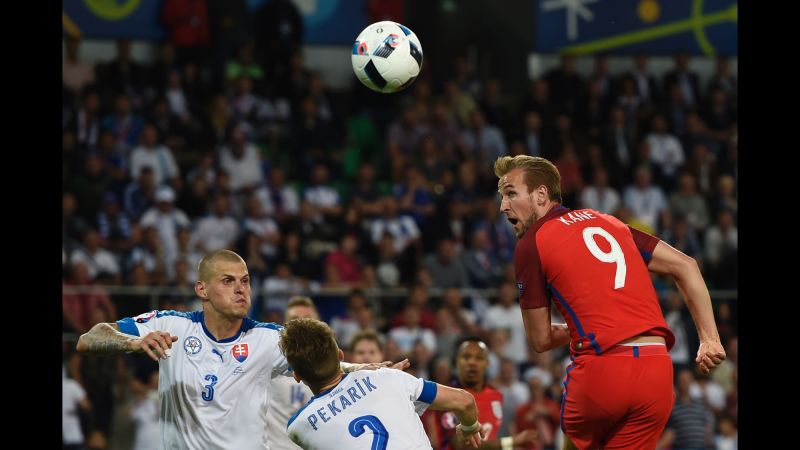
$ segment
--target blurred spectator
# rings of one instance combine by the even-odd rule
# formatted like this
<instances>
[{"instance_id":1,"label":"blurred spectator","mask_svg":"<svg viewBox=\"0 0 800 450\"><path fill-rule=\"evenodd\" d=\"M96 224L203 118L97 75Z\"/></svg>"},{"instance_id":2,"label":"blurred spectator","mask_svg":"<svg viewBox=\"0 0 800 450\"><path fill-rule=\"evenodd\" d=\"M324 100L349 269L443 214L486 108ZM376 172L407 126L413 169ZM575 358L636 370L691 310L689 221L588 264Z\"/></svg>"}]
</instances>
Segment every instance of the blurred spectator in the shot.
<instances>
[{"instance_id":1,"label":"blurred spectator","mask_svg":"<svg viewBox=\"0 0 800 450\"><path fill-rule=\"evenodd\" d=\"M736 183L732 175L724 174L718 177L715 195L711 197L710 207L712 216L717 217L721 210L727 210L732 213L735 222L738 214L738 201L736 191Z\"/></svg>"},{"instance_id":2,"label":"blurred spectator","mask_svg":"<svg viewBox=\"0 0 800 450\"><path fill-rule=\"evenodd\" d=\"M728 96L732 104L736 104L736 98L738 91L738 85L736 76L731 73L730 60L727 56L718 56L716 62L715 71L708 83L708 92L712 92L716 88L723 90Z\"/></svg>"},{"instance_id":3,"label":"blurred spectator","mask_svg":"<svg viewBox=\"0 0 800 450\"><path fill-rule=\"evenodd\" d=\"M179 63L184 64L188 62L196 63L205 62L210 40L210 35L208 15L208 6L204 0L166 0L161 10L161 20L167 26L169 33L169 42L175 46L176 55Z\"/></svg>"},{"instance_id":4,"label":"blurred spectator","mask_svg":"<svg viewBox=\"0 0 800 450\"><path fill-rule=\"evenodd\" d=\"M97 148L99 142L101 127L101 102L99 94L93 90L84 93L80 107L68 125L68 129L74 132L77 144L81 149L88 150L93 150ZM66 65L64 68L66 75Z\"/></svg>"},{"instance_id":5,"label":"blurred spectator","mask_svg":"<svg viewBox=\"0 0 800 450\"><path fill-rule=\"evenodd\" d=\"M414 154L421 141L429 132L427 124L419 116L417 105L409 105L404 108L400 117L395 121L390 124L387 133L387 143L391 145L396 145L403 154L410 155Z\"/></svg>"},{"instance_id":6,"label":"blurred spectator","mask_svg":"<svg viewBox=\"0 0 800 450\"><path fill-rule=\"evenodd\" d=\"M561 185L562 197L564 204L576 205L577 198L584 185L584 181L581 175L579 158L576 152L575 147L572 143L566 143L563 147L561 153L554 162L561 176Z\"/></svg>"},{"instance_id":7,"label":"blurred spectator","mask_svg":"<svg viewBox=\"0 0 800 450\"><path fill-rule=\"evenodd\" d=\"M131 41L126 38L121 38L116 40L116 55L114 59L105 65L101 65L98 75L99 82L103 89L112 94L120 94L135 98L143 93L143 89L146 81L146 71L142 65L134 61L131 57Z\"/></svg>"},{"instance_id":8,"label":"blurred spectator","mask_svg":"<svg viewBox=\"0 0 800 450\"><path fill-rule=\"evenodd\" d=\"M258 185L262 183L263 177L261 165L262 158L258 147L252 142L248 141L244 129L240 126L236 126L231 131L229 145L222 147L219 152L219 156L220 168L230 174L235 174L230 181L229 188L234 192L242 192L247 193L253 191Z\"/></svg>"},{"instance_id":9,"label":"blurred spectator","mask_svg":"<svg viewBox=\"0 0 800 450\"><path fill-rule=\"evenodd\" d=\"M464 130L462 137L468 157L491 166L497 158L509 154L504 135L498 127L487 123L484 114L478 109L474 109L469 114L469 127Z\"/></svg>"},{"instance_id":10,"label":"blurred spectator","mask_svg":"<svg viewBox=\"0 0 800 450\"><path fill-rule=\"evenodd\" d=\"M562 111L568 114L574 114L581 99L581 96L584 91L584 81L582 76L575 69L575 55L562 54L560 57L560 65L550 70L544 75L544 79L548 82L550 93L552 100L555 104L561 105Z\"/></svg>"},{"instance_id":11,"label":"blurred spectator","mask_svg":"<svg viewBox=\"0 0 800 450\"><path fill-rule=\"evenodd\" d=\"M726 359L712 372L711 377L714 383L722 387L725 391L725 395L729 395L737 389L735 383L733 374L738 365L738 336L733 336L725 341Z\"/></svg>"},{"instance_id":12,"label":"blurred spectator","mask_svg":"<svg viewBox=\"0 0 800 450\"><path fill-rule=\"evenodd\" d=\"M88 222L84 219L76 214L77 206L75 196L70 192L64 192L62 195L62 243L69 249L78 245L78 242L82 240L89 226Z\"/></svg>"},{"instance_id":13,"label":"blurred spectator","mask_svg":"<svg viewBox=\"0 0 800 450\"><path fill-rule=\"evenodd\" d=\"M677 215L672 217L670 226L665 226L661 234L661 239L665 242L686 254L696 259L699 265L702 267L704 257L703 252L703 248L694 227L690 226L686 218L681 215Z\"/></svg>"},{"instance_id":14,"label":"blurred spectator","mask_svg":"<svg viewBox=\"0 0 800 450\"><path fill-rule=\"evenodd\" d=\"M176 188L180 188L180 173L173 154L171 150L160 143L157 128L152 124L146 124L142 133L141 145L137 147L131 152L130 161L130 172L131 178L135 181L139 175L142 167L147 166L153 168L154 179L155 185L170 184Z\"/></svg>"},{"instance_id":15,"label":"blurred spectator","mask_svg":"<svg viewBox=\"0 0 800 450\"><path fill-rule=\"evenodd\" d=\"M396 199L387 195L381 199L382 207L381 216L375 219L372 223L370 229L370 234L373 244L378 245L386 232L393 237L395 250L400 253L404 252L409 246L415 245L420 236L420 231L412 217L408 215L398 215L398 203Z\"/></svg>"},{"instance_id":16,"label":"blurred spectator","mask_svg":"<svg viewBox=\"0 0 800 450\"><path fill-rule=\"evenodd\" d=\"M640 54L634 57L634 68L629 72L628 76L632 78L635 83L637 90L637 94L642 101L652 105L658 102L660 97L659 84L653 74L648 71L648 57Z\"/></svg>"},{"instance_id":17,"label":"blurred spectator","mask_svg":"<svg viewBox=\"0 0 800 450\"><path fill-rule=\"evenodd\" d=\"M279 77L288 71L290 58L293 53L300 50L303 42L304 34L304 23L299 10L293 2L286 0L267 0L256 13L256 23L260 24L256 28L255 35L259 58L262 62L267 63L273 77Z\"/></svg>"},{"instance_id":18,"label":"blurred spectator","mask_svg":"<svg viewBox=\"0 0 800 450\"><path fill-rule=\"evenodd\" d=\"M645 137L650 149L650 161L654 164L659 167L662 174L668 182L668 186L672 187L677 171L683 164L685 160L684 151L678 139L672 134L668 133L668 126L666 118L660 114L656 114L652 120L652 132Z\"/></svg>"},{"instance_id":19,"label":"blurred spectator","mask_svg":"<svg viewBox=\"0 0 800 450\"><path fill-rule=\"evenodd\" d=\"M733 215L730 211L723 209L718 214L716 223L709 228L705 235L705 255L712 282L719 288L736 288L736 272L738 249L738 230L734 221Z\"/></svg>"},{"instance_id":20,"label":"blurred spectator","mask_svg":"<svg viewBox=\"0 0 800 450\"><path fill-rule=\"evenodd\" d=\"M134 236L141 235L141 237L136 237L137 244L132 250L128 262L131 274L131 279L135 279L134 270L140 268L145 270L147 283L159 285L164 283L169 276L167 270L169 261L164 260L164 251L157 230L151 226L140 230L137 226Z\"/></svg>"},{"instance_id":21,"label":"blurred spectator","mask_svg":"<svg viewBox=\"0 0 800 450\"><path fill-rule=\"evenodd\" d=\"M191 241L190 246L197 248L204 253L209 253L223 249L234 249L236 241L239 236L240 228L238 222L230 215L230 207L227 197L220 195L216 195L213 199L209 215L197 221L196 226Z\"/></svg>"},{"instance_id":22,"label":"blurred spectator","mask_svg":"<svg viewBox=\"0 0 800 450\"><path fill-rule=\"evenodd\" d=\"M418 167L410 165L405 168L405 183L394 186L394 194L398 199L400 209L413 217L419 227L422 228L435 212L434 197L428 186L428 182Z\"/></svg>"},{"instance_id":23,"label":"blurred spectator","mask_svg":"<svg viewBox=\"0 0 800 450\"><path fill-rule=\"evenodd\" d=\"M411 286L406 305L416 307L420 315L420 326L435 331L436 329L436 316L428 307L429 295L427 287L422 282L417 282ZM404 314L402 311L395 314L391 321L390 325L392 328L404 326L405 322Z\"/></svg>"},{"instance_id":24,"label":"blurred spectator","mask_svg":"<svg viewBox=\"0 0 800 450\"><path fill-rule=\"evenodd\" d=\"M179 209L185 212L190 219L195 220L205 215L208 210L208 204L211 197L211 190L206 177L202 176L195 176L189 180L188 184L186 185L178 198L176 205Z\"/></svg>"},{"instance_id":25,"label":"blurred spectator","mask_svg":"<svg viewBox=\"0 0 800 450\"><path fill-rule=\"evenodd\" d=\"M290 298L295 295L301 295L306 291L307 285L302 279L293 274L290 265L284 262L278 262L276 266L274 274L266 279L263 284L264 295L267 299L265 306L266 309L283 311Z\"/></svg>"},{"instance_id":26,"label":"blurred spectator","mask_svg":"<svg viewBox=\"0 0 800 450\"><path fill-rule=\"evenodd\" d=\"M693 175L697 182L698 191L706 197L711 196L714 185L714 181L718 176L718 163L714 154L710 150L706 144L700 143L696 143L691 150L691 155L689 159L686 163L684 169Z\"/></svg>"},{"instance_id":27,"label":"blurred spectator","mask_svg":"<svg viewBox=\"0 0 800 450\"><path fill-rule=\"evenodd\" d=\"M348 360L354 363L380 363L384 361L383 346L382 336L373 331L366 330L356 333L349 342L349 348L351 355Z\"/></svg>"},{"instance_id":28,"label":"blurred spectator","mask_svg":"<svg viewBox=\"0 0 800 450\"><path fill-rule=\"evenodd\" d=\"M270 261L274 260L277 256L281 237L281 232L276 222L270 217L263 212L261 203L256 196L251 196L247 202L247 214L242 223L242 231L247 234L252 235L257 239L259 252L262 257Z\"/></svg>"},{"instance_id":29,"label":"blurred spectator","mask_svg":"<svg viewBox=\"0 0 800 450\"><path fill-rule=\"evenodd\" d=\"M719 431L714 438L714 446L716 450L738 450L738 433L733 419L727 416L723 416L718 422Z\"/></svg>"},{"instance_id":30,"label":"blurred spectator","mask_svg":"<svg viewBox=\"0 0 800 450\"><path fill-rule=\"evenodd\" d=\"M652 177L650 169L646 166L641 166L636 169L635 174L634 183L625 188L623 199L624 206L630 209L633 217L654 231L659 229L661 214L668 207L663 189L659 186L652 184Z\"/></svg>"},{"instance_id":31,"label":"blurred spectator","mask_svg":"<svg viewBox=\"0 0 800 450\"><path fill-rule=\"evenodd\" d=\"M130 98L125 94L117 94L115 101L114 112L104 118L102 123L103 129L112 131L116 137L116 149L123 154L127 155L132 148L138 144L139 136L144 127L144 121L139 115L132 111Z\"/></svg>"},{"instance_id":32,"label":"blurred spectator","mask_svg":"<svg viewBox=\"0 0 800 450\"><path fill-rule=\"evenodd\" d=\"M729 132L730 128L738 119L736 110L733 105L729 100L725 90L721 88L712 88L709 94L709 99L702 111L702 115L708 126L711 136L723 143L729 138Z\"/></svg>"},{"instance_id":33,"label":"blurred spectator","mask_svg":"<svg viewBox=\"0 0 800 450\"><path fill-rule=\"evenodd\" d=\"M356 335L360 329L360 327L356 318L360 310L364 308L368 308L368 302L363 290L358 289L353 289L347 298L346 303L346 309L343 314L335 315L329 321L331 328L334 332L341 347L346 347Z\"/></svg>"},{"instance_id":34,"label":"blurred spectator","mask_svg":"<svg viewBox=\"0 0 800 450\"><path fill-rule=\"evenodd\" d=\"M527 340L521 315L519 313L517 299L518 292L516 286L512 283L506 281L499 285L498 299L497 303L489 308L483 322L483 327L487 330L502 330L508 333L509 339L507 357L518 365L526 360L527 346Z\"/></svg>"},{"instance_id":35,"label":"blurred spectator","mask_svg":"<svg viewBox=\"0 0 800 450\"><path fill-rule=\"evenodd\" d=\"M437 148L441 149L444 155L453 155L455 145L461 137L459 128L455 118L449 114L447 105L442 100L438 100L434 103L429 125L429 130L428 135L434 142Z\"/></svg>"},{"instance_id":36,"label":"blurred spectator","mask_svg":"<svg viewBox=\"0 0 800 450\"><path fill-rule=\"evenodd\" d=\"M91 410L91 404L83 387L73 379L68 377L66 367L62 367L62 441L64 450L79 450L83 449L84 439L80 417L81 413L88 414Z\"/></svg>"},{"instance_id":37,"label":"blurred spectator","mask_svg":"<svg viewBox=\"0 0 800 450\"><path fill-rule=\"evenodd\" d=\"M678 52L674 58L674 68L665 74L663 80L663 92L670 92L675 84L682 90L684 100L689 107L693 106L699 103L700 98L699 79L698 75L689 68L690 57L688 53L684 52Z\"/></svg>"},{"instance_id":38,"label":"blurred spectator","mask_svg":"<svg viewBox=\"0 0 800 450\"><path fill-rule=\"evenodd\" d=\"M478 108L477 104L473 96L469 93L462 90L456 82L451 80L445 83L444 94L444 102L446 113L451 119L454 119L459 126L464 127L469 126L469 114Z\"/></svg>"},{"instance_id":39,"label":"blurred spectator","mask_svg":"<svg viewBox=\"0 0 800 450\"><path fill-rule=\"evenodd\" d=\"M151 166L142 166L139 171L138 177L127 186L124 192L124 208L133 221L138 221L140 217L156 203L156 196L157 192L155 180L154 171Z\"/></svg>"},{"instance_id":40,"label":"blurred spectator","mask_svg":"<svg viewBox=\"0 0 800 450\"><path fill-rule=\"evenodd\" d=\"M695 380L690 386L689 393L692 399L707 406L715 415L719 416L724 410L726 406L726 393L723 387L711 379L710 374L704 374L700 371L696 369Z\"/></svg>"},{"instance_id":41,"label":"blurred spectator","mask_svg":"<svg viewBox=\"0 0 800 450\"><path fill-rule=\"evenodd\" d=\"M125 212L120 209L119 201L114 193L110 192L106 192L102 198L102 210L98 213L97 220L97 228L102 239L109 248L115 252L123 252L129 249L131 245L131 223L130 219Z\"/></svg>"},{"instance_id":42,"label":"blurred spectator","mask_svg":"<svg viewBox=\"0 0 800 450\"><path fill-rule=\"evenodd\" d=\"M694 230L703 230L709 225L709 214L706 200L696 191L695 180L693 176L689 173L684 173L679 176L678 183L678 190L672 193L669 198L670 212L676 216L683 216L686 220L687 224Z\"/></svg>"},{"instance_id":43,"label":"blurred spectator","mask_svg":"<svg viewBox=\"0 0 800 450\"><path fill-rule=\"evenodd\" d=\"M324 219L328 221L333 221L339 218L343 211L340 197L338 191L330 184L329 171L325 165L317 163L314 167L311 179L312 183L304 192L304 201L308 203L312 208L317 219Z\"/></svg>"},{"instance_id":44,"label":"blurred spectator","mask_svg":"<svg viewBox=\"0 0 800 450\"><path fill-rule=\"evenodd\" d=\"M222 87L224 62L233 54L235 50L245 43L252 33L252 27L251 18L245 0L207 0L210 35L212 47L213 61L212 67L216 69L214 76L217 86Z\"/></svg>"},{"instance_id":45,"label":"blurred spectator","mask_svg":"<svg viewBox=\"0 0 800 450\"><path fill-rule=\"evenodd\" d=\"M497 260L496 255L491 252L491 244L489 238L488 231L483 228L477 228L473 230L471 238L471 246L462 252L461 257L462 264L468 274L468 286L484 289L496 286L498 282L502 279L504 268L502 264Z\"/></svg>"},{"instance_id":46,"label":"blurred spectator","mask_svg":"<svg viewBox=\"0 0 800 450\"><path fill-rule=\"evenodd\" d=\"M481 218L477 223L475 228L487 230L489 237L491 251L501 263L507 263L512 261L516 239L513 228L505 216L500 214L499 204L495 198L491 198L486 200L482 203Z\"/></svg>"},{"instance_id":47,"label":"blurred spectator","mask_svg":"<svg viewBox=\"0 0 800 450\"><path fill-rule=\"evenodd\" d=\"M502 86L501 82L496 79L489 79L485 84L481 97L481 101L479 102L480 110L484 112L486 120L488 123L497 127L501 130L506 130L511 124L512 113L511 112L511 106L508 100L501 90Z\"/></svg>"},{"instance_id":48,"label":"blurred spectator","mask_svg":"<svg viewBox=\"0 0 800 450\"><path fill-rule=\"evenodd\" d=\"M628 124L627 112L621 106L613 106L609 114L609 124L601 136L603 148L603 160L609 172L609 177L611 181L611 185L618 189L622 188L624 180L628 179L635 162L635 154L636 130Z\"/></svg>"},{"instance_id":49,"label":"blurred spectator","mask_svg":"<svg viewBox=\"0 0 800 450\"><path fill-rule=\"evenodd\" d=\"M155 227L157 230L164 249L164 260L169 261L173 260L176 253L178 245L177 238L177 230L190 226L190 222L186 214L182 211L174 206L175 196L174 190L168 186L160 186L155 196L156 205L150 208L143 214L139 223L141 227Z\"/></svg>"},{"instance_id":50,"label":"blurred spectator","mask_svg":"<svg viewBox=\"0 0 800 450\"><path fill-rule=\"evenodd\" d=\"M503 404L502 425L499 431L499 435L508 435L514 432L513 426L517 409L530 400L530 394L528 388L525 383L519 380L516 366L514 362L507 358L501 358L499 373L497 377L491 380L491 384L502 394L503 400Z\"/></svg>"},{"instance_id":51,"label":"blurred spectator","mask_svg":"<svg viewBox=\"0 0 800 450\"><path fill-rule=\"evenodd\" d=\"M70 260L73 265L80 263L85 264L88 270L88 275L90 279L105 283L116 284L120 283L120 267L114 254L102 247L101 242L102 238L96 229L90 228L84 233L83 240L83 245L75 249L70 256Z\"/></svg>"},{"instance_id":52,"label":"blurred spectator","mask_svg":"<svg viewBox=\"0 0 800 450\"><path fill-rule=\"evenodd\" d=\"M675 336L675 343L673 347L670 351L670 356L672 360L675 374L677 374L683 370L691 370L694 361L691 343L689 333L694 333L694 326L680 293L675 289L669 289L666 294L664 313L666 323Z\"/></svg>"},{"instance_id":53,"label":"blurred spectator","mask_svg":"<svg viewBox=\"0 0 800 450\"><path fill-rule=\"evenodd\" d=\"M593 184L585 186L581 192L579 204L581 208L590 208L605 214L614 214L621 204L621 199L619 193L613 188L608 185L608 171L601 167L594 170L593 180Z\"/></svg>"},{"instance_id":54,"label":"blurred spectator","mask_svg":"<svg viewBox=\"0 0 800 450\"><path fill-rule=\"evenodd\" d=\"M669 420L656 448L661 449L685 450L707 448L713 446L713 414L705 405L692 399L689 388L694 380L691 370L686 369L679 372L677 377L676 402Z\"/></svg>"},{"instance_id":55,"label":"blurred spectator","mask_svg":"<svg viewBox=\"0 0 800 450\"><path fill-rule=\"evenodd\" d=\"M350 234L346 234L342 236L339 247L328 255L324 263L326 267L331 266L337 268L340 280L345 283L350 284L357 284L362 282L363 278L361 272L361 263L358 257L358 241L355 235Z\"/></svg>"},{"instance_id":56,"label":"blurred spectator","mask_svg":"<svg viewBox=\"0 0 800 450\"><path fill-rule=\"evenodd\" d=\"M82 94L84 88L94 83L95 79L94 68L91 63L81 60L79 55L80 37L67 37L65 40L65 57L62 63L62 82L65 88L71 91L73 95L77 98Z\"/></svg>"},{"instance_id":57,"label":"blurred spectator","mask_svg":"<svg viewBox=\"0 0 800 450\"><path fill-rule=\"evenodd\" d=\"M533 156L537 156L541 157L543 155L542 146L542 123L541 114L536 111L530 111L525 114L523 129L523 137L527 155Z\"/></svg>"},{"instance_id":58,"label":"blurred spectator","mask_svg":"<svg viewBox=\"0 0 800 450\"><path fill-rule=\"evenodd\" d=\"M285 173L282 168L276 166L271 169L269 175L269 180L267 184L256 189L255 194L261 203L264 213L274 218L281 225L285 224L287 220L298 214L300 209L300 203L298 195L295 189L291 186L286 184Z\"/></svg>"},{"instance_id":59,"label":"blurred spectator","mask_svg":"<svg viewBox=\"0 0 800 450\"><path fill-rule=\"evenodd\" d=\"M158 371L152 371L148 382L144 384L140 382L132 382L136 387L132 389L135 397L129 413L131 421L134 423L135 431L132 450L150 450L158 447L161 443L161 432L158 419L160 412L160 407L161 403L158 392L158 385L159 375Z\"/></svg>"},{"instance_id":60,"label":"blurred spectator","mask_svg":"<svg viewBox=\"0 0 800 450\"><path fill-rule=\"evenodd\" d=\"M407 305L403 311L403 325L398 327L393 327L388 334L389 339L393 340L398 346L401 353L401 357L405 358L409 356L417 342L420 341L429 352L435 353L437 349L436 335L431 330L420 326L420 310L417 306Z\"/></svg>"},{"instance_id":61,"label":"blurred spectator","mask_svg":"<svg viewBox=\"0 0 800 450\"><path fill-rule=\"evenodd\" d=\"M62 284L62 308L63 331L78 333L84 333L97 323L101 321L101 317L117 317L115 309L106 292L101 286L94 286L95 282L90 275L89 266L84 261L74 261L71 267L71 277ZM80 291L75 291L70 288L84 288Z\"/></svg>"},{"instance_id":62,"label":"blurred spectator","mask_svg":"<svg viewBox=\"0 0 800 450\"><path fill-rule=\"evenodd\" d=\"M437 246L437 250L435 254L429 254L425 259L425 265L431 273L433 277L434 286L442 288L463 288L469 286L468 274L459 256L452 239L442 239Z\"/></svg>"},{"instance_id":63,"label":"blurred spectator","mask_svg":"<svg viewBox=\"0 0 800 450\"><path fill-rule=\"evenodd\" d=\"M560 425L560 406L552 399L547 396L546 386L539 377L529 377L528 382L530 400L519 406L514 414L515 420L514 431L528 430L532 429L538 432L536 440L523 448L527 450L538 450L555 448L555 437Z\"/></svg>"},{"instance_id":64,"label":"blurred spectator","mask_svg":"<svg viewBox=\"0 0 800 450\"><path fill-rule=\"evenodd\" d=\"M264 71L261 67L254 59L255 41L249 40L237 50L235 59L228 62L225 69L225 76L227 84L231 84L241 77L246 77L252 80L256 86L261 85L265 77Z\"/></svg>"},{"instance_id":65,"label":"blurred spectator","mask_svg":"<svg viewBox=\"0 0 800 450\"><path fill-rule=\"evenodd\" d=\"M364 217L374 217L379 215L381 211L381 204L380 199L381 193L377 185L375 170L374 165L367 163L362 163L359 167L354 185L350 190L350 196L349 203L356 206Z\"/></svg>"},{"instance_id":66,"label":"blurred spectator","mask_svg":"<svg viewBox=\"0 0 800 450\"><path fill-rule=\"evenodd\" d=\"M96 154L90 154L85 157L84 168L83 172L75 175L69 184L69 189L76 196L78 213L86 219L94 221L96 212L100 209L102 196L111 186L111 180L109 175L104 169L102 159Z\"/></svg>"}]
</instances>

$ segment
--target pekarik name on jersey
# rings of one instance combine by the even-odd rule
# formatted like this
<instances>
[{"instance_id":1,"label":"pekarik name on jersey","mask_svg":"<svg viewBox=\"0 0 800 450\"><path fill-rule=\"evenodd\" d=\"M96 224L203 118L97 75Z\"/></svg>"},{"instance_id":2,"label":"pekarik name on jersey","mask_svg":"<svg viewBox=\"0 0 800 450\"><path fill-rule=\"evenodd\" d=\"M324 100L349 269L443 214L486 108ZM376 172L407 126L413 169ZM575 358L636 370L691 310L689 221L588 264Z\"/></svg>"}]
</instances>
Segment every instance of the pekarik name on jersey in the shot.
<instances>
[{"instance_id":1,"label":"pekarik name on jersey","mask_svg":"<svg viewBox=\"0 0 800 450\"><path fill-rule=\"evenodd\" d=\"M595 219L597 218L591 212L585 211L577 211L569 212L566 216L558 217L557 220L564 224L569 226L574 223L587 220Z\"/></svg>"},{"instance_id":2,"label":"pekarik name on jersey","mask_svg":"<svg viewBox=\"0 0 800 450\"><path fill-rule=\"evenodd\" d=\"M321 417L322 422L326 423L331 420L339 413L358 401L362 396L366 396L378 387L371 382L368 376L360 379L356 379L355 383L358 388L358 392L355 387L351 387L346 390L347 396L344 395L343 388L338 388L326 395L334 401L327 403L327 409L332 417L326 415L325 407L317 409L315 414L309 415L307 419L309 423L315 431L319 429L317 425ZM334 397L341 392L338 398ZM361 395L357 394L360 390Z\"/></svg>"}]
</instances>

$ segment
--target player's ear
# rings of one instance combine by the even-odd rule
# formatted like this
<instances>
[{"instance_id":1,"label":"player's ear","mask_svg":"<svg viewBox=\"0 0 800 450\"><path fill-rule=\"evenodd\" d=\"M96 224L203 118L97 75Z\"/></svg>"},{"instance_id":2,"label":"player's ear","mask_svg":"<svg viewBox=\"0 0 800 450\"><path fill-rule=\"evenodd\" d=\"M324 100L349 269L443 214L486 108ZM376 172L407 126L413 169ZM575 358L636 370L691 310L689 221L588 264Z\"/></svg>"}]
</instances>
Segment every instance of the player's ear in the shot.
<instances>
[{"instance_id":1,"label":"player's ear","mask_svg":"<svg viewBox=\"0 0 800 450\"><path fill-rule=\"evenodd\" d=\"M338 350L338 356L340 361L343 361L344 359L344 353L342 349L340 347Z\"/></svg>"},{"instance_id":2,"label":"player's ear","mask_svg":"<svg viewBox=\"0 0 800 450\"><path fill-rule=\"evenodd\" d=\"M548 198L549 198L547 188L543 185L539 185L534 192L535 199L536 205L542 206L546 203Z\"/></svg>"},{"instance_id":3,"label":"player's ear","mask_svg":"<svg viewBox=\"0 0 800 450\"><path fill-rule=\"evenodd\" d=\"M299 383L302 382L302 378L301 377L296 371L292 371L292 375L295 380Z\"/></svg>"},{"instance_id":4,"label":"player's ear","mask_svg":"<svg viewBox=\"0 0 800 450\"><path fill-rule=\"evenodd\" d=\"M198 280L195 284L195 292L199 298L200 297L203 300L208 300L208 295L206 291L205 285L206 284L201 281Z\"/></svg>"}]
</instances>

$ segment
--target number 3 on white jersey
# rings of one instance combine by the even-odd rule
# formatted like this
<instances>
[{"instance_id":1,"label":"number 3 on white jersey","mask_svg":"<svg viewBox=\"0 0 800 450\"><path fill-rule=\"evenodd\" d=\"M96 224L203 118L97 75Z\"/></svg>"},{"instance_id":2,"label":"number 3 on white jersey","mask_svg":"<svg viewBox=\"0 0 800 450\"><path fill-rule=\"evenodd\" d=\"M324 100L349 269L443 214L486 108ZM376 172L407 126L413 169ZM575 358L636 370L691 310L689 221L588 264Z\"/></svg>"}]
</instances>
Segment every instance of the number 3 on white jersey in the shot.
<instances>
[{"instance_id":1,"label":"number 3 on white jersey","mask_svg":"<svg viewBox=\"0 0 800 450\"><path fill-rule=\"evenodd\" d=\"M616 263L616 271L614 283L614 289L619 289L625 286L626 270L626 264L623 252L618 242L612 235L602 228L598 227L588 227L583 230L583 238L586 245L592 255L602 262L607 263ZM600 235L608 241L612 249L607 253L600 249L594 239L594 235Z\"/></svg>"}]
</instances>

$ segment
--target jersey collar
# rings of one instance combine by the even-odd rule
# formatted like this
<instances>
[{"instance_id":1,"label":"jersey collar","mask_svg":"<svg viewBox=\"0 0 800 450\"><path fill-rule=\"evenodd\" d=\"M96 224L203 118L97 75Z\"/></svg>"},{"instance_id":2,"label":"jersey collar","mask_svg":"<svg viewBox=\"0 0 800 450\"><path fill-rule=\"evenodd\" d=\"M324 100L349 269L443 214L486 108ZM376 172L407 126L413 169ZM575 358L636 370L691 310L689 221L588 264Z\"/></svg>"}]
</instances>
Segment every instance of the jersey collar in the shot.
<instances>
[{"instance_id":1,"label":"jersey collar","mask_svg":"<svg viewBox=\"0 0 800 450\"><path fill-rule=\"evenodd\" d=\"M201 311L199 315L200 322L202 326L204 332L208 338L215 342L222 343L227 343L232 342L239 338L242 333L253 327L252 319L248 318L243 319L242 323L239 329L235 335L229 338L219 340L218 341L208 329L206 325L204 316L204 312Z\"/></svg>"}]
</instances>

